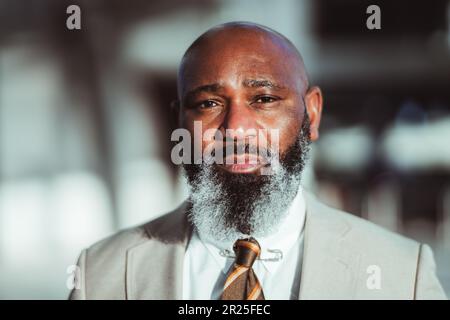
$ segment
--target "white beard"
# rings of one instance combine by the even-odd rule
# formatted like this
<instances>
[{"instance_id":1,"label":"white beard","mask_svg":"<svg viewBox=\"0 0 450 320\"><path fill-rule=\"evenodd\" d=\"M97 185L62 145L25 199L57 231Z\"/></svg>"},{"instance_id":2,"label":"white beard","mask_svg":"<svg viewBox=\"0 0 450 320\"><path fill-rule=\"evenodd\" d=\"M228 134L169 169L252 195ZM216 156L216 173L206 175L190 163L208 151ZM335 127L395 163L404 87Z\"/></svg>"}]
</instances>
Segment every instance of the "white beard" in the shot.
<instances>
[{"instance_id":1,"label":"white beard","mask_svg":"<svg viewBox=\"0 0 450 320\"><path fill-rule=\"evenodd\" d=\"M229 246L236 240L240 238L255 237L265 237L276 232L283 219L286 217L289 207L296 195L300 186L301 172L294 174L289 174L278 162L276 165L272 164L273 169L273 173L270 177L269 183L265 184L258 198L254 201L250 215L247 214L247 219L246 223L251 226L251 234L245 234L241 232L235 227L230 227L226 222L226 216L230 214L230 207L227 202L228 198L226 192L214 175L210 165L203 164L201 172L193 185L190 185L190 193L191 209L189 214L189 218L201 236L213 242L218 242Z\"/></svg>"}]
</instances>

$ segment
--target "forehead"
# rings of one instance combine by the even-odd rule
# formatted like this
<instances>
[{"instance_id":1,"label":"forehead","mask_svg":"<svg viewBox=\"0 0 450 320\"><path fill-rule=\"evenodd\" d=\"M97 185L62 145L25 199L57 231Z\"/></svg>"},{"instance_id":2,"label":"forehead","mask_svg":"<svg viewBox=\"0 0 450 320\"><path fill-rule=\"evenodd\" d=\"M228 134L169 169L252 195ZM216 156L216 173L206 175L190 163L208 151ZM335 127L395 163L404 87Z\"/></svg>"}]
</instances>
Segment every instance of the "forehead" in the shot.
<instances>
[{"instance_id":1,"label":"forehead","mask_svg":"<svg viewBox=\"0 0 450 320\"><path fill-rule=\"evenodd\" d=\"M252 33L225 33L212 36L190 51L183 61L179 76L179 85L182 93L188 91L192 88L210 83L221 83L225 85L235 86L241 83L245 79L267 79L292 89L300 88L299 81L301 81L299 60L295 52L279 39L264 34Z\"/></svg>"}]
</instances>

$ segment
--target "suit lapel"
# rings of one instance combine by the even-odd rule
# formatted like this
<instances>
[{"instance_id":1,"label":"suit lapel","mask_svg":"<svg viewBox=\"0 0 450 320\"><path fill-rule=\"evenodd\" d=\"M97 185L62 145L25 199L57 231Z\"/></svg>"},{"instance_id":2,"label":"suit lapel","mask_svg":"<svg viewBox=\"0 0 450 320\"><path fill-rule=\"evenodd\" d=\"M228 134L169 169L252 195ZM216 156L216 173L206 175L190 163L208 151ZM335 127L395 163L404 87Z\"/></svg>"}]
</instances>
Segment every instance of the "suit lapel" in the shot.
<instances>
[{"instance_id":1,"label":"suit lapel","mask_svg":"<svg viewBox=\"0 0 450 320\"><path fill-rule=\"evenodd\" d=\"M322 204L312 195L305 191L306 213L304 247L299 298L303 300L312 299L348 299L355 298L357 277L360 261L360 255L350 250L345 236L350 232L350 227L345 220L338 218L336 213L330 208Z\"/></svg>"},{"instance_id":2,"label":"suit lapel","mask_svg":"<svg viewBox=\"0 0 450 320\"><path fill-rule=\"evenodd\" d=\"M186 246L192 229L187 221L186 212L187 203L183 203L183 205L174 212L168 215L147 224L144 227L149 237L146 241L128 250L127 255L126 285L127 299L166 299L170 300L175 299L182 299L183 264Z\"/></svg>"}]
</instances>

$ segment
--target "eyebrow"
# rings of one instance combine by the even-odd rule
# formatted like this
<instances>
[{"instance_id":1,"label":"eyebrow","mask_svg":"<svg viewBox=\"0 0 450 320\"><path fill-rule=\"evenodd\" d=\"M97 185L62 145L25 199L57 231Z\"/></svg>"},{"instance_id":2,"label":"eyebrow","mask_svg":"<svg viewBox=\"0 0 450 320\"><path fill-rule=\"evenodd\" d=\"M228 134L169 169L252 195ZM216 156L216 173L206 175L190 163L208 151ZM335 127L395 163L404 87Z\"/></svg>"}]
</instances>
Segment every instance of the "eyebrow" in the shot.
<instances>
[{"instance_id":1,"label":"eyebrow","mask_svg":"<svg viewBox=\"0 0 450 320\"><path fill-rule=\"evenodd\" d=\"M192 90L188 91L185 95L185 99L187 99L199 93L204 92L216 92L224 88L223 87L223 86L218 83L211 83L213 84L202 85L197 87Z\"/></svg>"},{"instance_id":2,"label":"eyebrow","mask_svg":"<svg viewBox=\"0 0 450 320\"><path fill-rule=\"evenodd\" d=\"M264 79L245 79L242 83L244 87L255 88L267 88L277 90L281 90L285 88L285 87L274 82L270 80ZM224 86L218 83L208 84L199 86L190 91L185 94L185 100L193 96L202 92L216 92L224 88Z\"/></svg>"},{"instance_id":3,"label":"eyebrow","mask_svg":"<svg viewBox=\"0 0 450 320\"><path fill-rule=\"evenodd\" d=\"M247 79L243 81L243 85L247 87L256 88L267 88L277 90L281 90L285 88L284 86L277 84L270 80L264 79Z\"/></svg>"}]
</instances>

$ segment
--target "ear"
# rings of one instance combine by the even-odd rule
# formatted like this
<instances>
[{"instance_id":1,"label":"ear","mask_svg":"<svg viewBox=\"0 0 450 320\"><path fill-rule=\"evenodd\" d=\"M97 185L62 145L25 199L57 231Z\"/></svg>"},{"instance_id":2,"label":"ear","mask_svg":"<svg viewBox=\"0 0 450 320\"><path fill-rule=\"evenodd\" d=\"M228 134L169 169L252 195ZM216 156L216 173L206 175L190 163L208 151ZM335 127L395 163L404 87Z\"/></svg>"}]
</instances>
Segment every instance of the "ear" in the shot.
<instances>
[{"instance_id":1,"label":"ear","mask_svg":"<svg viewBox=\"0 0 450 320\"><path fill-rule=\"evenodd\" d=\"M319 87L314 86L309 89L305 95L305 105L310 121L310 137L311 141L316 141L319 137L319 128L321 117L322 112L323 100L322 93Z\"/></svg>"}]
</instances>

